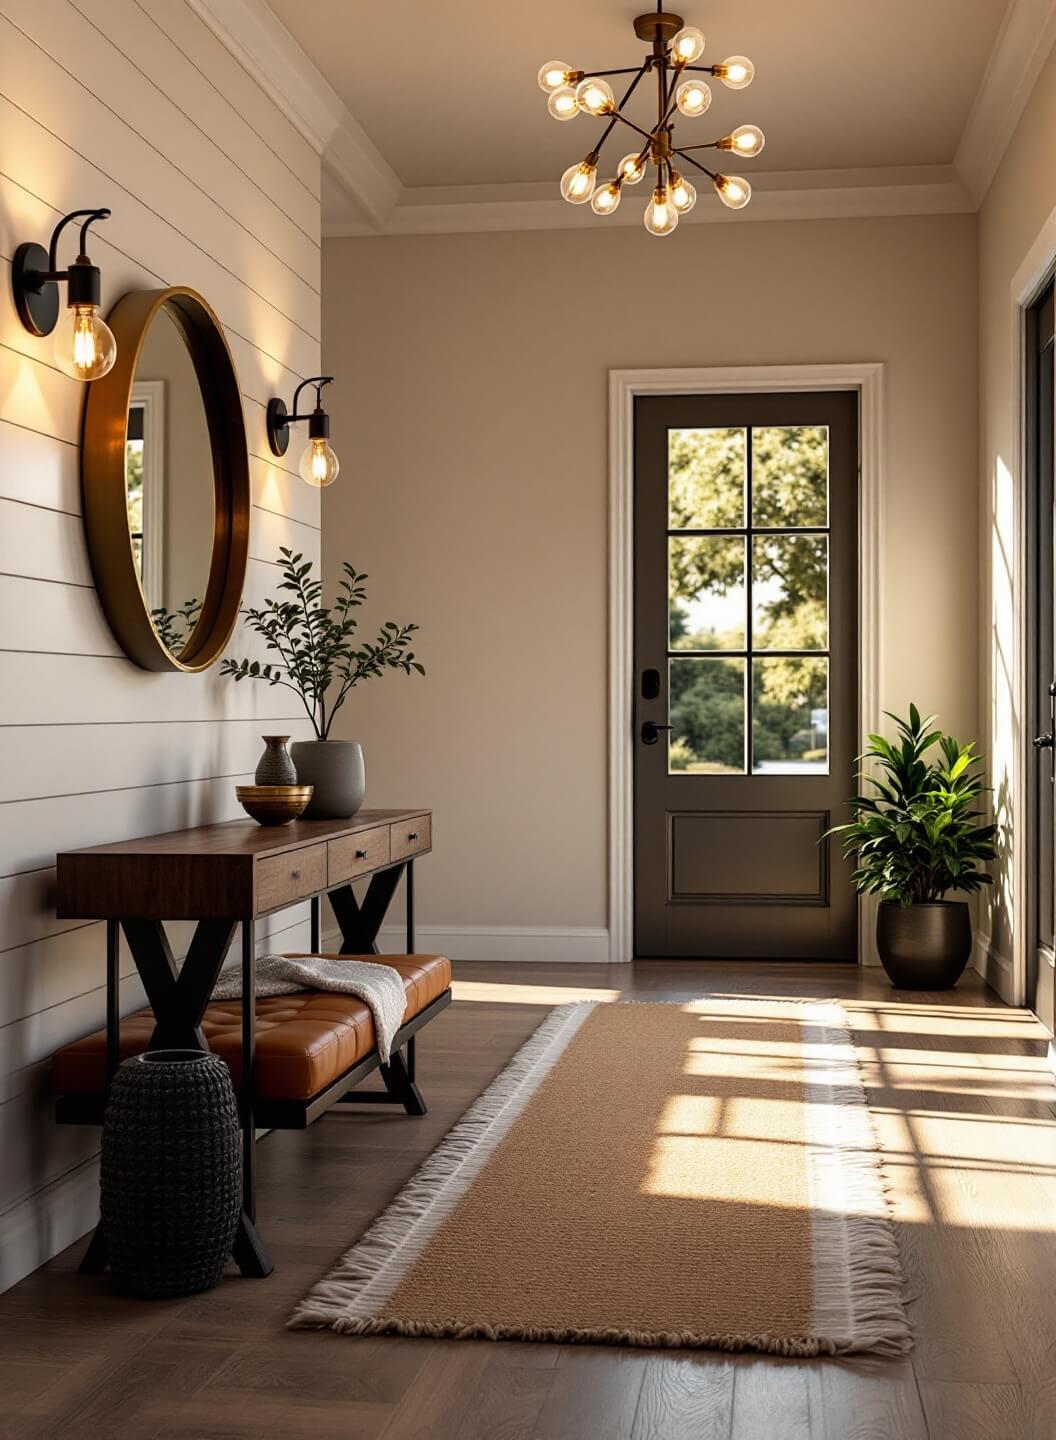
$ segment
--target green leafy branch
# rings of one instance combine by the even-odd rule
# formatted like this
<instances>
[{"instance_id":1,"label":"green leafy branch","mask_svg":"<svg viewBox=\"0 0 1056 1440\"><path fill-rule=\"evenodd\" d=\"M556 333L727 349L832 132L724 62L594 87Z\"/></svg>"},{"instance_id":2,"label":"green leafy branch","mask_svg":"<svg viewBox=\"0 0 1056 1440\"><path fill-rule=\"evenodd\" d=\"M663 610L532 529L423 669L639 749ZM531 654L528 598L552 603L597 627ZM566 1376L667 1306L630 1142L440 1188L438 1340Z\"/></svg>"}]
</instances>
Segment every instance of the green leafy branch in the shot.
<instances>
[{"instance_id":1,"label":"green leafy branch","mask_svg":"<svg viewBox=\"0 0 1056 1440\"><path fill-rule=\"evenodd\" d=\"M366 601L365 575L346 562L333 605L323 605L323 583L312 575L312 562L282 546L277 563L282 566L282 581L277 589L284 594L265 600L260 608L247 607L242 612L249 627L264 640L266 648L278 657L275 661L223 659L220 672L238 680L253 679L290 689L299 697L319 739L328 738L333 721L352 689L363 680L381 676L387 669L426 674L410 646L418 625L385 621L374 641L360 641L357 636L358 620L353 613Z\"/></svg>"},{"instance_id":2,"label":"green leafy branch","mask_svg":"<svg viewBox=\"0 0 1056 1440\"><path fill-rule=\"evenodd\" d=\"M201 614L202 602L196 598L190 598L175 613L163 607L158 607L151 610L151 617L158 636L171 654L178 655L184 648Z\"/></svg>"}]
</instances>

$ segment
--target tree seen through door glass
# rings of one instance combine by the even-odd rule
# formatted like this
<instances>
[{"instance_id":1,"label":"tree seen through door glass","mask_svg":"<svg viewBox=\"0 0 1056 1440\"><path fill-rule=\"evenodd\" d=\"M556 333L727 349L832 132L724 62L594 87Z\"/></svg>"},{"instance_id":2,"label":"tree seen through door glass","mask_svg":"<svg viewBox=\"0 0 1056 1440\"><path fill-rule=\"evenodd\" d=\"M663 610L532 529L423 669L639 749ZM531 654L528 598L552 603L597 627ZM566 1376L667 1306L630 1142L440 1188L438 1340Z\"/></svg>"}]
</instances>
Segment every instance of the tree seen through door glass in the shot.
<instances>
[{"instance_id":1,"label":"tree seen through door glass","mask_svg":"<svg viewBox=\"0 0 1056 1440\"><path fill-rule=\"evenodd\" d=\"M826 527L828 523L828 481L829 451L827 426L784 426L780 427L752 427L752 526L774 528Z\"/></svg>"},{"instance_id":2,"label":"tree seen through door glass","mask_svg":"<svg viewBox=\"0 0 1056 1440\"><path fill-rule=\"evenodd\" d=\"M828 639L828 539L826 535L769 534L752 537L753 650L825 650Z\"/></svg>"},{"instance_id":3,"label":"tree seen through door glass","mask_svg":"<svg viewBox=\"0 0 1056 1440\"><path fill-rule=\"evenodd\" d=\"M669 679L669 772L690 774L828 773L829 436L827 426L766 426L668 430Z\"/></svg>"},{"instance_id":4,"label":"tree seen through door glass","mask_svg":"<svg viewBox=\"0 0 1056 1440\"><path fill-rule=\"evenodd\" d=\"M754 773L828 773L828 659L823 657L799 658L764 657L752 660L752 767Z\"/></svg>"},{"instance_id":5,"label":"tree seen through door glass","mask_svg":"<svg viewBox=\"0 0 1056 1440\"><path fill-rule=\"evenodd\" d=\"M668 437L669 526L670 530L743 528L745 524L747 460L747 432L743 427L700 429L669 429Z\"/></svg>"},{"instance_id":6,"label":"tree seen through door glass","mask_svg":"<svg viewBox=\"0 0 1056 1440\"><path fill-rule=\"evenodd\" d=\"M702 651L721 650L744 650L746 641L745 536L676 536L669 539L669 649Z\"/></svg>"},{"instance_id":7,"label":"tree seen through door glass","mask_svg":"<svg viewBox=\"0 0 1056 1440\"><path fill-rule=\"evenodd\" d=\"M673 657L669 663L669 684L671 725L668 757L670 773L705 774L743 774L745 769L745 659L721 656Z\"/></svg>"}]
</instances>

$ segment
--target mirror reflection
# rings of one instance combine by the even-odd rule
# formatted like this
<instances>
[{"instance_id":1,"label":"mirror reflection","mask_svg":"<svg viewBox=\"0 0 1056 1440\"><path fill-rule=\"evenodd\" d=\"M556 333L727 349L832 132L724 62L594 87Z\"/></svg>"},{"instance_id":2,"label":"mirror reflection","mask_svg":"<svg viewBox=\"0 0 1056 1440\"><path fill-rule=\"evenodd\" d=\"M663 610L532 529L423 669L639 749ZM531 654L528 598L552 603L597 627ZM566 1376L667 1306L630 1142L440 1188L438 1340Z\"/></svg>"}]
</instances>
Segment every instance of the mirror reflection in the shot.
<instances>
[{"instance_id":1,"label":"mirror reflection","mask_svg":"<svg viewBox=\"0 0 1056 1440\"><path fill-rule=\"evenodd\" d=\"M157 632L172 655L180 656L193 629L204 598L210 571L214 526L214 484L212 452L208 424L197 375L181 331L168 307L162 306L148 330L138 360L127 419L125 447L125 484L128 521L138 577Z\"/></svg>"}]
</instances>

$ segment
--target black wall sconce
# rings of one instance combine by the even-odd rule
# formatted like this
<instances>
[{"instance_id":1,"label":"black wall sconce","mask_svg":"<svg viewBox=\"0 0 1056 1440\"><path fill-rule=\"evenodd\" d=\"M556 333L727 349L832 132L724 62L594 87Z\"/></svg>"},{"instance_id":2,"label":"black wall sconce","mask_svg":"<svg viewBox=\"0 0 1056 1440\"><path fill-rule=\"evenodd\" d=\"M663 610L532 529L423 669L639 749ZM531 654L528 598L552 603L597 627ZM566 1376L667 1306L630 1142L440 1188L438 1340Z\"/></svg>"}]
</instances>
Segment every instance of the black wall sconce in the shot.
<instances>
[{"instance_id":1,"label":"black wall sconce","mask_svg":"<svg viewBox=\"0 0 1056 1440\"><path fill-rule=\"evenodd\" d=\"M333 483L339 472L339 460L329 443L330 425L329 416L321 404L321 391L324 386L333 382L334 377L320 376L303 380L294 393L291 414L281 398L272 398L267 405L267 428L270 447L275 455L280 456L286 453L290 440L289 426L307 420L309 440L297 466L301 476L308 484L321 489ZM314 411L298 413L298 404L301 393L308 385L316 388L316 405Z\"/></svg>"},{"instance_id":2,"label":"black wall sconce","mask_svg":"<svg viewBox=\"0 0 1056 1440\"><path fill-rule=\"evenodd\" d=\"M90 382L107 374L115 362L117 350L114 334L98 313L101 296L100 269L92 264L86 252L88 229L93 222L110 218L111 210L105 208L73 212L63 217L53 231L47 252L37 243L22 243L16 250L12 268L12 283L17 311L24 328L34 335L44 337L57 329L60 308L59 281L67 283L67 312L56 334L55 359L64 371L77 379ZM57 244L65 227L74 220L82 220L78 258L65 271L57 268Z\"/></svg>"}]
</instances>

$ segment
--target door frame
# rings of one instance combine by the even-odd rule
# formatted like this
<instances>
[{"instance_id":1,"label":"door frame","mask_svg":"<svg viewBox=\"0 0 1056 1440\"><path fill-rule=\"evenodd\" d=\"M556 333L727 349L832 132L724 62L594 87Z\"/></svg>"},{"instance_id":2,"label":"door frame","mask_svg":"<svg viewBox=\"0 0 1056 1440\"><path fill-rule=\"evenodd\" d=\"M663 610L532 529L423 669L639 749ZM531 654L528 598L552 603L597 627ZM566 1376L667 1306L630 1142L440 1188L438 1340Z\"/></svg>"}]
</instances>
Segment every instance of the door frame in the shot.
<instances>
[{"instance_id":1,"label":"door frame","mask_svg":"<svg viewBox=\"0 0 1056 1440\"><path fill-rule=\"evenodd\" d=\"M1023 716L1032 673L1029 574L1030 483L1026 421L1027 359L1027 311L1047 283L1056 262L1056 208L1048 216L1013 277L1009 292L1008 321L1011 333L1012 370L1010 472L1012 577L1008 595L1011 623L1012 696L1018 715ZM1008 761L1012 779L1008 823L1012 839L1011 856L1005 879L1014 897L1022 897L1022 908L1013 908L1009 955L999 954L982 922L977 943L980 969L988 983L1009 1005L1021 1006L1027 1003L1028 949L1031 939L1035 898L1029 856L1032 835L1031 802L1027 789L1032 760L1031 736L1020 722L1009 746ZM998 475L987 473L985 449L980 462L982 490L981 560L988 582L982 615L984 635L990 632L994 610L994 575L990 572L993 514L987 508L989 486L997 487ZM989 756L997 754L993 658L990 652L981 688L986 711L982 718ZM1056 1069L1056 1059L1050 1046L1050 1057Z\"/></svg>"},{"instance_id":2,"label":"door frame","mask_svg":"<svg viewBox=\"0 0 1056 1440\"><path fill-rule=\"evenodd\" d=\"M636 396L846 390L859 393L859 471L858 512L859 738L862 751L880 715L880 680L883 655L881 577L885 451L885 370L882 362L771 366L609 370L609 797L608 854L609 963L633 961L633 776L634 754L633 573L634 403ZM879 964L874 942L874 901L858 897L859 964Z\"/></svg>"}]
</instances>

